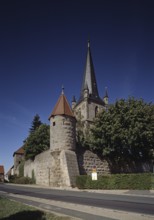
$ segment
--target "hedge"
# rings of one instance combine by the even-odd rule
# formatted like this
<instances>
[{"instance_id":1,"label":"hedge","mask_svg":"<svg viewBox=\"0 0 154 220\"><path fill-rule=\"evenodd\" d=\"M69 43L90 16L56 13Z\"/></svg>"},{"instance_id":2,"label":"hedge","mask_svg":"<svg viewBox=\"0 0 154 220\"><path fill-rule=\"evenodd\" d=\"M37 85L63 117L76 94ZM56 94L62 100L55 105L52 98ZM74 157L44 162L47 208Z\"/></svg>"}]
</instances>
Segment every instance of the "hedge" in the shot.
<instances>
[{"instance_id":1,"label":"hedge","mask_svg":"<svg viewBox=\"0 0 154 220\"><path fill-rule=\"evenodd\" d=\"M18 177L15 175L13 176L11 176L11 178L9 180L10 183L21 184L35 184L35 180L31 178L27 177Z\"/></svg>"},{"instance_id":2,"label":"hedge","mask_svg":"<svg viewBox=\"0 0 154 220\"><path fill-rule=\"evenodd\" d=\"M139 174L112 174L108 175L98 176L98 180L92 180L91 176L83 175L77 176L76 181L76 186L80 189L117 189L142 190L147 190L154 189L154 174L150 173L143 173Z\"/></svg>"}]
</instances>

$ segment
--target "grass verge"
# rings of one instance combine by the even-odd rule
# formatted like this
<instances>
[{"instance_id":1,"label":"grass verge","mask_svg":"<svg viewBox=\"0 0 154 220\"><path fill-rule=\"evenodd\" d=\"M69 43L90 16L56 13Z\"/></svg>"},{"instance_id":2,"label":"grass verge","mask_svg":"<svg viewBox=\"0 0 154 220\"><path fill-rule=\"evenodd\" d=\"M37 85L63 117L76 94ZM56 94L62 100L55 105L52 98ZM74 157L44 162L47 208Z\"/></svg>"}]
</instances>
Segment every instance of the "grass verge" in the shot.
<instances>
[{"instance_id":1,"label":"grass verge","mask_svg":"<svg viewBox=\"0 0 154 220\"><path fill-rule=\"evenodd\" d=\"M65 216L57 216L51 213L45 212L23 204L18 202L13 201L3 197L0 197L0 219L3 220L71 220L71 216L70 218Z\"/></svg>"}]
</instances>

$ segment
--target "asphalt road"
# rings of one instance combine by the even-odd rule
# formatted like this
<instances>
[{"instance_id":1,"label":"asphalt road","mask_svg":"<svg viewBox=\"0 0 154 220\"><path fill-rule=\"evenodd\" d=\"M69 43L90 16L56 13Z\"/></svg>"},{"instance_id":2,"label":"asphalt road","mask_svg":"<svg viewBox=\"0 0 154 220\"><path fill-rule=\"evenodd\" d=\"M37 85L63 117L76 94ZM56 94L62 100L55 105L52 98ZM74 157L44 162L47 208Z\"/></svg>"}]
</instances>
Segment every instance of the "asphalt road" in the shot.
<instances>
[{"instance_id":1,"label":"asphalt road","mask_svg":"<svg viewBox=\"0 0 154 220\"><path fill-rule=\"evenodd\" d=\"M97 207L112 209L130 212L140 213L145 214L154 215L154 197L146 196L147 195L142 196L132 195L119 195L111 194L97 193L84 191L62 190L43 188L30 187L26 187L15 185L0 184L0 191L3 191L8 193L12 193L17 195L32 196L30 197L41 198L51 200L67 202L77 204L90 206Z\"/></svg>"}]
</instances>

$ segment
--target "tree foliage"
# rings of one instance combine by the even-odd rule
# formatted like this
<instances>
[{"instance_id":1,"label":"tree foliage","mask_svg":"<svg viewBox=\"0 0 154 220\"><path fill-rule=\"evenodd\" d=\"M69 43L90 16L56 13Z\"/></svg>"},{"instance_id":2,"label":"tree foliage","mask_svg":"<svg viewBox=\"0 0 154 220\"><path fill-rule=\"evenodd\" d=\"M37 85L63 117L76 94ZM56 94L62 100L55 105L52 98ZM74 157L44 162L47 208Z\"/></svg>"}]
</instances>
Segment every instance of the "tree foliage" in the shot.
<instances>
[{"instance_id":1,"label":"tree foliage","mask_svg":"<svg viewBox=\"0 0 154 220\"><path fill-rule=\"evenodd\" d=\"M40 119L40 117L37 113L34 117L33 122L32 120L32 125L30 129L30 133L34 132L38 127L39 129L39 127L42 123Z\"/></svg>"},{"instance_id":2,"label":"tree foliage","mask_svg":"<svg viewBox=\"0 0 154 220\"><path fill-rule=\"evenodd\" d=\"M50 143L50 130L49 125L43 124L41 124L36 130L29 134L28 138L26 139L24 144L25 154L25 159L34 159L35 156L40 153L48 149L49 149Z\"/></svg>"},{"instance_id":3,"label":"tree foliage","mask_svg":"<svg viewBox=\"0 0 154 220\"><path fill-rule=\"evenodd\" d=\"M114 104L109 107L108 111L104 111L98 115L91 130L90 147L91 149L100 153L105 156L114 157L118 159L123 158L144 159L148 159L152 157L154 146L154 105L150 103L146 103L141 99L136 101L134 98L130 98L127 100L121 99Z\"/></svg>"},{"instance_id":4,"label":"tree foliage","mask_svg":"<svg viewBox=\"0 0 154 220\"><path fill-rule=\"evenodd\" d=\"M88 124L84 124L86 123L83 121L81 116L79 117L78 117L76 125L76 141L78 146L87 147L88 147L88 142L89 132L89 128L90 128Z\"/></svg>"}]
</instances>

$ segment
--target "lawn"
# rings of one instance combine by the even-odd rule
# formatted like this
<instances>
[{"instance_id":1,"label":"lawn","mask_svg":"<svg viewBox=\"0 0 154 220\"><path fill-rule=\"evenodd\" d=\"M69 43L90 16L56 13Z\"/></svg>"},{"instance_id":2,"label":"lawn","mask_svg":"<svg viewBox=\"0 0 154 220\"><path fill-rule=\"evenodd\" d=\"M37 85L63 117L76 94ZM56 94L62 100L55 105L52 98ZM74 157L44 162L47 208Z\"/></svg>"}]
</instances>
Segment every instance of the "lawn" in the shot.
<instances>
[{"instance_id":1,"label":"lawn","mask_svg":"<svg viewBox=\"0 0 154 220\"><path fill-rule=\"evenodd\" d=\"M13 201L3 197L0 197L0 219L3 220L71 220L71 218L64 216L57 216L51 213L42 211L37 209L23 204L18 202Z\"/></svg>"}]
</instances>

